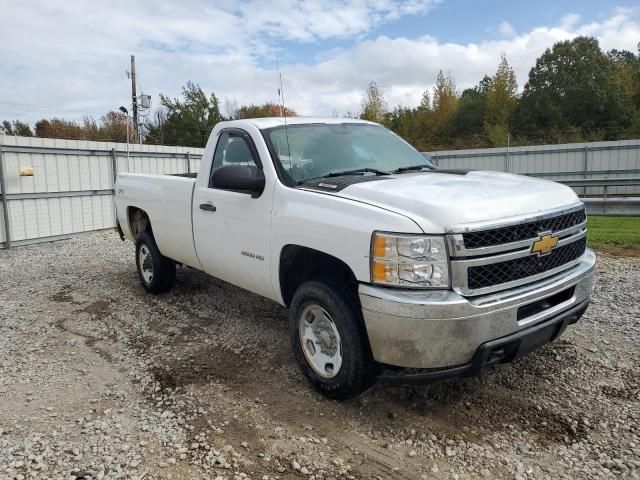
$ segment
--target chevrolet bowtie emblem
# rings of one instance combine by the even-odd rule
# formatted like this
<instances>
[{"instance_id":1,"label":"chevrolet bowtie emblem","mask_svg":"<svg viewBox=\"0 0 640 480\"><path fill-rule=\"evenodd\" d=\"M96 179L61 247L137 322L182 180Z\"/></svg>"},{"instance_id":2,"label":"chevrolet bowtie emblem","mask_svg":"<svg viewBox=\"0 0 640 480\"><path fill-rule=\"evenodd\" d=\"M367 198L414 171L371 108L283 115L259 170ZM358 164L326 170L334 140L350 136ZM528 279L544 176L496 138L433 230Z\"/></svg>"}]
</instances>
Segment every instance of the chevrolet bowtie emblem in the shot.
<instances>
[{"instance_id":1,"label":"chevrolet bowtie emblem","mask_svg":"<svg viewBox=\"0 0 640 480\"><path fill-rule=\"evenodd\" d=\"M531 253L533 254L537 254L540 256L548 254L557 246L559 241L559 237L550 233L543 233L545 234L540 234L540 238L532 244Z\"/></svg>"}]
</instances>

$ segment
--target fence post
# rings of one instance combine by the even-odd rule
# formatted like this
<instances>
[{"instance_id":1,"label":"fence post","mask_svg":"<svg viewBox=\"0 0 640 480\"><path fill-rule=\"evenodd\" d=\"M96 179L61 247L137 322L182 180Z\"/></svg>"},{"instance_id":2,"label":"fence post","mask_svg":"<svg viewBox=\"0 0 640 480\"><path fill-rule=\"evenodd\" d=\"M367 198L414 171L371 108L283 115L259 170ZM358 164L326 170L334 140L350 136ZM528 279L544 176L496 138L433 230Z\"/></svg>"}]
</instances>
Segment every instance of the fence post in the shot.
<instances>
[{"instance_id":1,"label":"fence post","mask_svg":"<svg viewBox=\"0 0 640 480\"><path fill-rule=\"evenodd\" d=\"M3 218L4 224L5 240L5 244L7 249L11 248L11 240L9 220L7 194L4 165L4 159L2 147L2 143L0 141L0 187L2 199Z\"/></svg>"},{"instance_id":2,"label":"fence post","mask_svg":"<svg viewBox=\"0 0 640 480\"><path fill-rule=\"evenodd\" d=\"M116 152L115 148L112 148L111 151L112 166L113 180L113 184L115 190L115 184L117 173L117 159Z\"/></svg>"},{"instance_id":3,"label":"fence post","mask_svg":"<svg viewBox=\"0 0 640 480\"><path fill-rule=\"evenodd\" d=\"M113 176L113 192L112 196L113 200L114 225L114 227L117 226L117 220L116 197L116 188L117 166L117 156L115 148L112 148L111 151L112 170Z\"/></svg>"},{"instance_id":4,"label":"fence post","mask_svg":"<svg viewBox=\"0 0 640 480\"><path fill-rule=\"evenodd\" d=\"M187 170L186 168L187 173L191 174L190 163L190 152L187 152L186 154Z\"/></svg>"},{"instance_id":5,"label":"fence post","mask_svg":"<svg viewBox=\"0 0 640 480\"><path fill-rule=\"evenodd\" d=\"M508 132L507 139L507 144L506 148L505 155L504 169L506 173L508 173L510 169L510 164L509 166L510 158L510 132Z\"/></svg>"},{"instance_id":6,"label":"fence post","mask_svg":"<svg viewBox=\"0 0 640 480\"><path fill-rule=\"evenodd\" d=\"M588 145L585 145L584 149L583 166L583 178L587 179L588 173L588 161L589 149ZM583 196L586 196L587 189L586 185L583 189Z\"/></svg>"}]
</instances>

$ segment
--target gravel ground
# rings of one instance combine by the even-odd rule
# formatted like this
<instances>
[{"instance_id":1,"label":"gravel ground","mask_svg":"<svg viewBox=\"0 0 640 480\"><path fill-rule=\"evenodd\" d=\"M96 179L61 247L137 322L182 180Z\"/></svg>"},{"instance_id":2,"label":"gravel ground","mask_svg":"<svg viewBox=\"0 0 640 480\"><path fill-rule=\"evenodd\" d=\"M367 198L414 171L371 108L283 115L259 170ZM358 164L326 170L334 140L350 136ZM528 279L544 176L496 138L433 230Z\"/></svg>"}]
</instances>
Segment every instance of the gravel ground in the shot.
<instances>
[{"instance_id":1,"label":"gravel ground","mask_svg":"<svg viewBox=\"0 0 640 480\"><path fill-rule=\"evenodd\" d=\"M480 378L453 380L421 388L375 388L355 401L343 403L328 401L310 390L296 368L288 341L285 308L189 269L179 269L176 287L170 294L156 297L146 294L138 284L132 243L121 243L113 232L83 235L66 241L0 251L0 479L183 479L312 479L349 478L466 479L474 478L529 479L640 478L640 259L600 255L597 294L585 317L556 342L511 365L498 366Z\"/></svg>"}]
</instances>

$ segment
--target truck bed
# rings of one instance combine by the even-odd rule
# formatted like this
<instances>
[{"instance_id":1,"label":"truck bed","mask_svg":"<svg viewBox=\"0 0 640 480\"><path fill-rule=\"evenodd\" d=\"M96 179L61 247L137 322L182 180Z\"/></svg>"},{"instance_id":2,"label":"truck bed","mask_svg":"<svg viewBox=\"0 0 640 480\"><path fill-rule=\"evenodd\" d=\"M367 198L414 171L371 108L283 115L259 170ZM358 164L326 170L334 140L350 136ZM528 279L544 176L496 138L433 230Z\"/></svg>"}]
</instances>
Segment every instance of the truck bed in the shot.
<instances>
[{"instance_id":1,"label":"truck bed","mask_svg":"<svg viewBox=\"0 0 640 480\"><path fill-rule=\"evenodd\" d=\"M195 185L195 174L161 175L123 173L118 175L116 181L116 204L118 219L127 237L132 237L128 227L128 214L127 209L132 207L139 208L146 212L152 224L155 238L159 249L162 254L179 262L197 268L201 268L197 259L193 240L192 221L192 196Z\"/></svg>"}]
</instances>

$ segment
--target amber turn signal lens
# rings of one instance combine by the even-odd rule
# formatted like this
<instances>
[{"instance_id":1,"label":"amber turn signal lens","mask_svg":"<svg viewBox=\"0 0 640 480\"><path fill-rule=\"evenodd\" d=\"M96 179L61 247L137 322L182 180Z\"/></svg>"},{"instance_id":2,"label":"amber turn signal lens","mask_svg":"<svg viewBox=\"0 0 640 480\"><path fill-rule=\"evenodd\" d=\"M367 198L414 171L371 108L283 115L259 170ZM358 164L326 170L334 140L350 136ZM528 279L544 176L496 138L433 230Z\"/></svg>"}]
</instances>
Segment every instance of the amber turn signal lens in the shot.
<instances>
[{"instance_id":1,"label":"amber turn signal lens","mask_svg":"<svg viewBox=\"0 0 640 480\"><path fill-rule=\"evenodd\" d=\"M373 280L379 282L385 282L387 279L387 266L385 263L381 263L375 262L373 265Z\"/></svg>"},{"instance_id":2,"label":"amber turn signal lens","mask_svg":"<svg viewBox=\"0 0 640 480\"><path fill-rule=\"evenodd\" d=\"M376 236L374 239L374 246L373 251L374 257L380 258L384 258L386 256L386 252L387 238L383 236Z\"/></svg>"}]
</instances>

